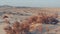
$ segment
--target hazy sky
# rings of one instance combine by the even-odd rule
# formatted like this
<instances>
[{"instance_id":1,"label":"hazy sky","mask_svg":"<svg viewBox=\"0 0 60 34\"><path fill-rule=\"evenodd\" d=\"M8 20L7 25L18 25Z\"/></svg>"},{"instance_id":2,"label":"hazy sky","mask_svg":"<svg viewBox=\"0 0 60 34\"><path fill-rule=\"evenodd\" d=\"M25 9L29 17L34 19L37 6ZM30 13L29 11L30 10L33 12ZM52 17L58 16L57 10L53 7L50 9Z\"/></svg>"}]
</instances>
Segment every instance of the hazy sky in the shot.
<instances>
[{"instance_id":1,"label":"hazy sky","mask_svg":"<svg viewBox=\"0 0 60 34\"><path fill-rule=\"evenodd\" d=\"M18 6L22 6L35 7L60 7L60 0L0 0L0 5L7 5Z\"/></svg>"}]
</instances>

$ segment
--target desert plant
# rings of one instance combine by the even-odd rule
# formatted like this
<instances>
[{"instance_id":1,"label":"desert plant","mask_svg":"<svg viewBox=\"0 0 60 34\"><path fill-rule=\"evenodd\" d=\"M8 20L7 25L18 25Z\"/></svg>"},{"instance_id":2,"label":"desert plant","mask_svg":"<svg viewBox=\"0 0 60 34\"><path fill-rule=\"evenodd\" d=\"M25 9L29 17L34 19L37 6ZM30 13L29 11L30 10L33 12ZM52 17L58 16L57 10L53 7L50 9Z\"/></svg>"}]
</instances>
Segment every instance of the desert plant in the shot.
<instances>
[{"instance_id":1,"label":"desert plant","mask_svg":"<svg viewBox=\"0 0 60 34\"><path fill-rule=\"evenodd\" d=\"M31 32L29 31L30 29L35 29L34 27L36 26L36 28L39 27L38 29L41 33L42 34L42 28L44 28L42 27L42 24L46 23L45 24L50 24L50 23L52 24L52 22L55 22L56 21L55 19L57 18L57 15L56 16L54 16L55 14L53 16L52 15L50 15L49 16L46 14L45 13L38 13L38 15L34 15L27 19L28 20L22 21L22 23L18 22L18 21L15 21L11 27L10 26L8 28L4 28L4 29L7 32L7 34L12 34L12 33L14 34L15 33L15 34L27 34ZM49 32L49 29L48 26L46 26L46 31ZM6 20L6 23L9 23L9 21L8 20ZM37 26L36 24L38 24ZM31 25L32 27L30 27ZM56 18L55 18L56 17ZM54 20L53 19L54 19ZM54 20L55 20L55 21ZM32 25L33 25L33 26Z\"/></svg>"},{"instance_id":2,"label":"desert plant","mask_svg":"<svg viewBox=\"0 0 60 34\"><path fill-rule=\"evenodd\" d=\"M6 33L7 34L15 34L15 33L10 26L5 27L4 29Z\"/></svg>"},{"instance_id":3,"label":"desert plant","mask_svg":"<svg viewBox=\"0 0 60 34\"><path fill-rule=\"evenodd\" d=\"M14 27L12 29L17 33L15 34L20 34L20 23L17 21L14 22L12 27Z\"/></svg>"}]
</instances>

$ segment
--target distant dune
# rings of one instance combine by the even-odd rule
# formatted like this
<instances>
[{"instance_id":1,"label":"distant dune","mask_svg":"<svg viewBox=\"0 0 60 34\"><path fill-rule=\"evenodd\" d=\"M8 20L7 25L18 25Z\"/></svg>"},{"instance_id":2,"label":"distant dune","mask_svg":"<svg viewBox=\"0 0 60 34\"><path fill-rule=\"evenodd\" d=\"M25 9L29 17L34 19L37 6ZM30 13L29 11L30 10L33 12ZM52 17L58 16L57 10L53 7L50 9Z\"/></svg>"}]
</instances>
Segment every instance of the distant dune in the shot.
<instances>
[{"instance_id":1,"label":"distant dune","mask_svg":"<svg viewBox=\"0 0 60 34\"><path fill-rule=\"evenodd\" d=\"M50 12L48 11L53 12L60 12L60 8L44 8L32 7L19 7L15 6L3 5L4 6L0 6L0 11L11 11L22 12L20 11L29 12L37 12L35 11L39 12L41 11L45 11Z\"/></svg>"}]
</instances>

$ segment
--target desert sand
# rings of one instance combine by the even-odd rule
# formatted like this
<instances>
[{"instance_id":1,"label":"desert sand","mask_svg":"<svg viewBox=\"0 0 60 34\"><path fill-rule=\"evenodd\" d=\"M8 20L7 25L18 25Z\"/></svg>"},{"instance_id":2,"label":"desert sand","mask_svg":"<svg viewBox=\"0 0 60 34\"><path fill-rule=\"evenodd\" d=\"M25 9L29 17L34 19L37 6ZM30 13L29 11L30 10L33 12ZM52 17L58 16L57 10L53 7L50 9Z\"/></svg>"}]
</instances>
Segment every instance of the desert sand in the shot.
<instances>
[{"instance_id":1,"label":"desert sand","mask_svg":"<svg viewBox=\"0 0 60 34\"><path fill-rule=\"evenodd\" d=\"M17 7L10 8L6 8L2 7L4 8L0 8L0 15L2 18L2 15L10 13L9 14L11 15L9 15L11 19L10 20L12 24L13 22L13 21L17 20L21 22L26 19L33 15L36 15L40 12L46 12L48 14L58 13L59 15L58 20L60 17L60 8L15 8ZM43 24L43 34L48 34L49 33L50 34L60 34L60 23L56 24L58 25L53 25L49 24L51 25L47 24ZM0 34L5 34L5 31L3 30L4 26L4 22L1 23L0 21ZM46 29L44 28L47 26L48 26L50 30L48 33L47 33ZM0 19L2 19L1 17ZM57 29L57 33L56 31ZM11 18L11 16L12 16L12 17Z\"/></svg>"}]
</instances>

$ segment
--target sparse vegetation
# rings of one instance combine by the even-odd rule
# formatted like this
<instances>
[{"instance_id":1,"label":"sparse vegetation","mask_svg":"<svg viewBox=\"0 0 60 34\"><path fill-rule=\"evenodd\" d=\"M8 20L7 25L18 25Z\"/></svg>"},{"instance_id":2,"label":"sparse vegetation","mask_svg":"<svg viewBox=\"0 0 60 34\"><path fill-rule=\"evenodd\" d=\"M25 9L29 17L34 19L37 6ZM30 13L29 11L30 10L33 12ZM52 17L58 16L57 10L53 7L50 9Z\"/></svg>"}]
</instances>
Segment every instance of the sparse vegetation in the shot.
<instances>
[{"instance_id":1,"label":"sparse vegetation","mask_svg":"<svg viewBox=\"0 0 60 34\"><path fill-rule=\"evenodd\" d=\"M58 21L58 20L56 20L56 18L58 18L58 16L55 16L55 14L54 15L52 14L52 15L48 15L44 13L38 13L38 15L31 16L31 17L21 23L20 22L16 21L13 24L12 26L9 26L4 28L5 32L6 32L6 34L31 34L32 31L34 31L34 29L36 29L37 28L42 33L42 29L43 27L42 27L42 24L57 24L58 22L56 22L56 21ZM49 32L49 29L48 26L46 26L46 31ZM55 22L55 23L52 22ZM55 17L57 17L55 18ZM53 19L55 19L53 20ZM31 30L32 29L32 31ZM5 18L5 17L4 18ZM55 21L54 20L55 20ZM10 22L9 23L10 23ZM38 27L38 28L37 27Z\"/></svg>"}]
</instances>

